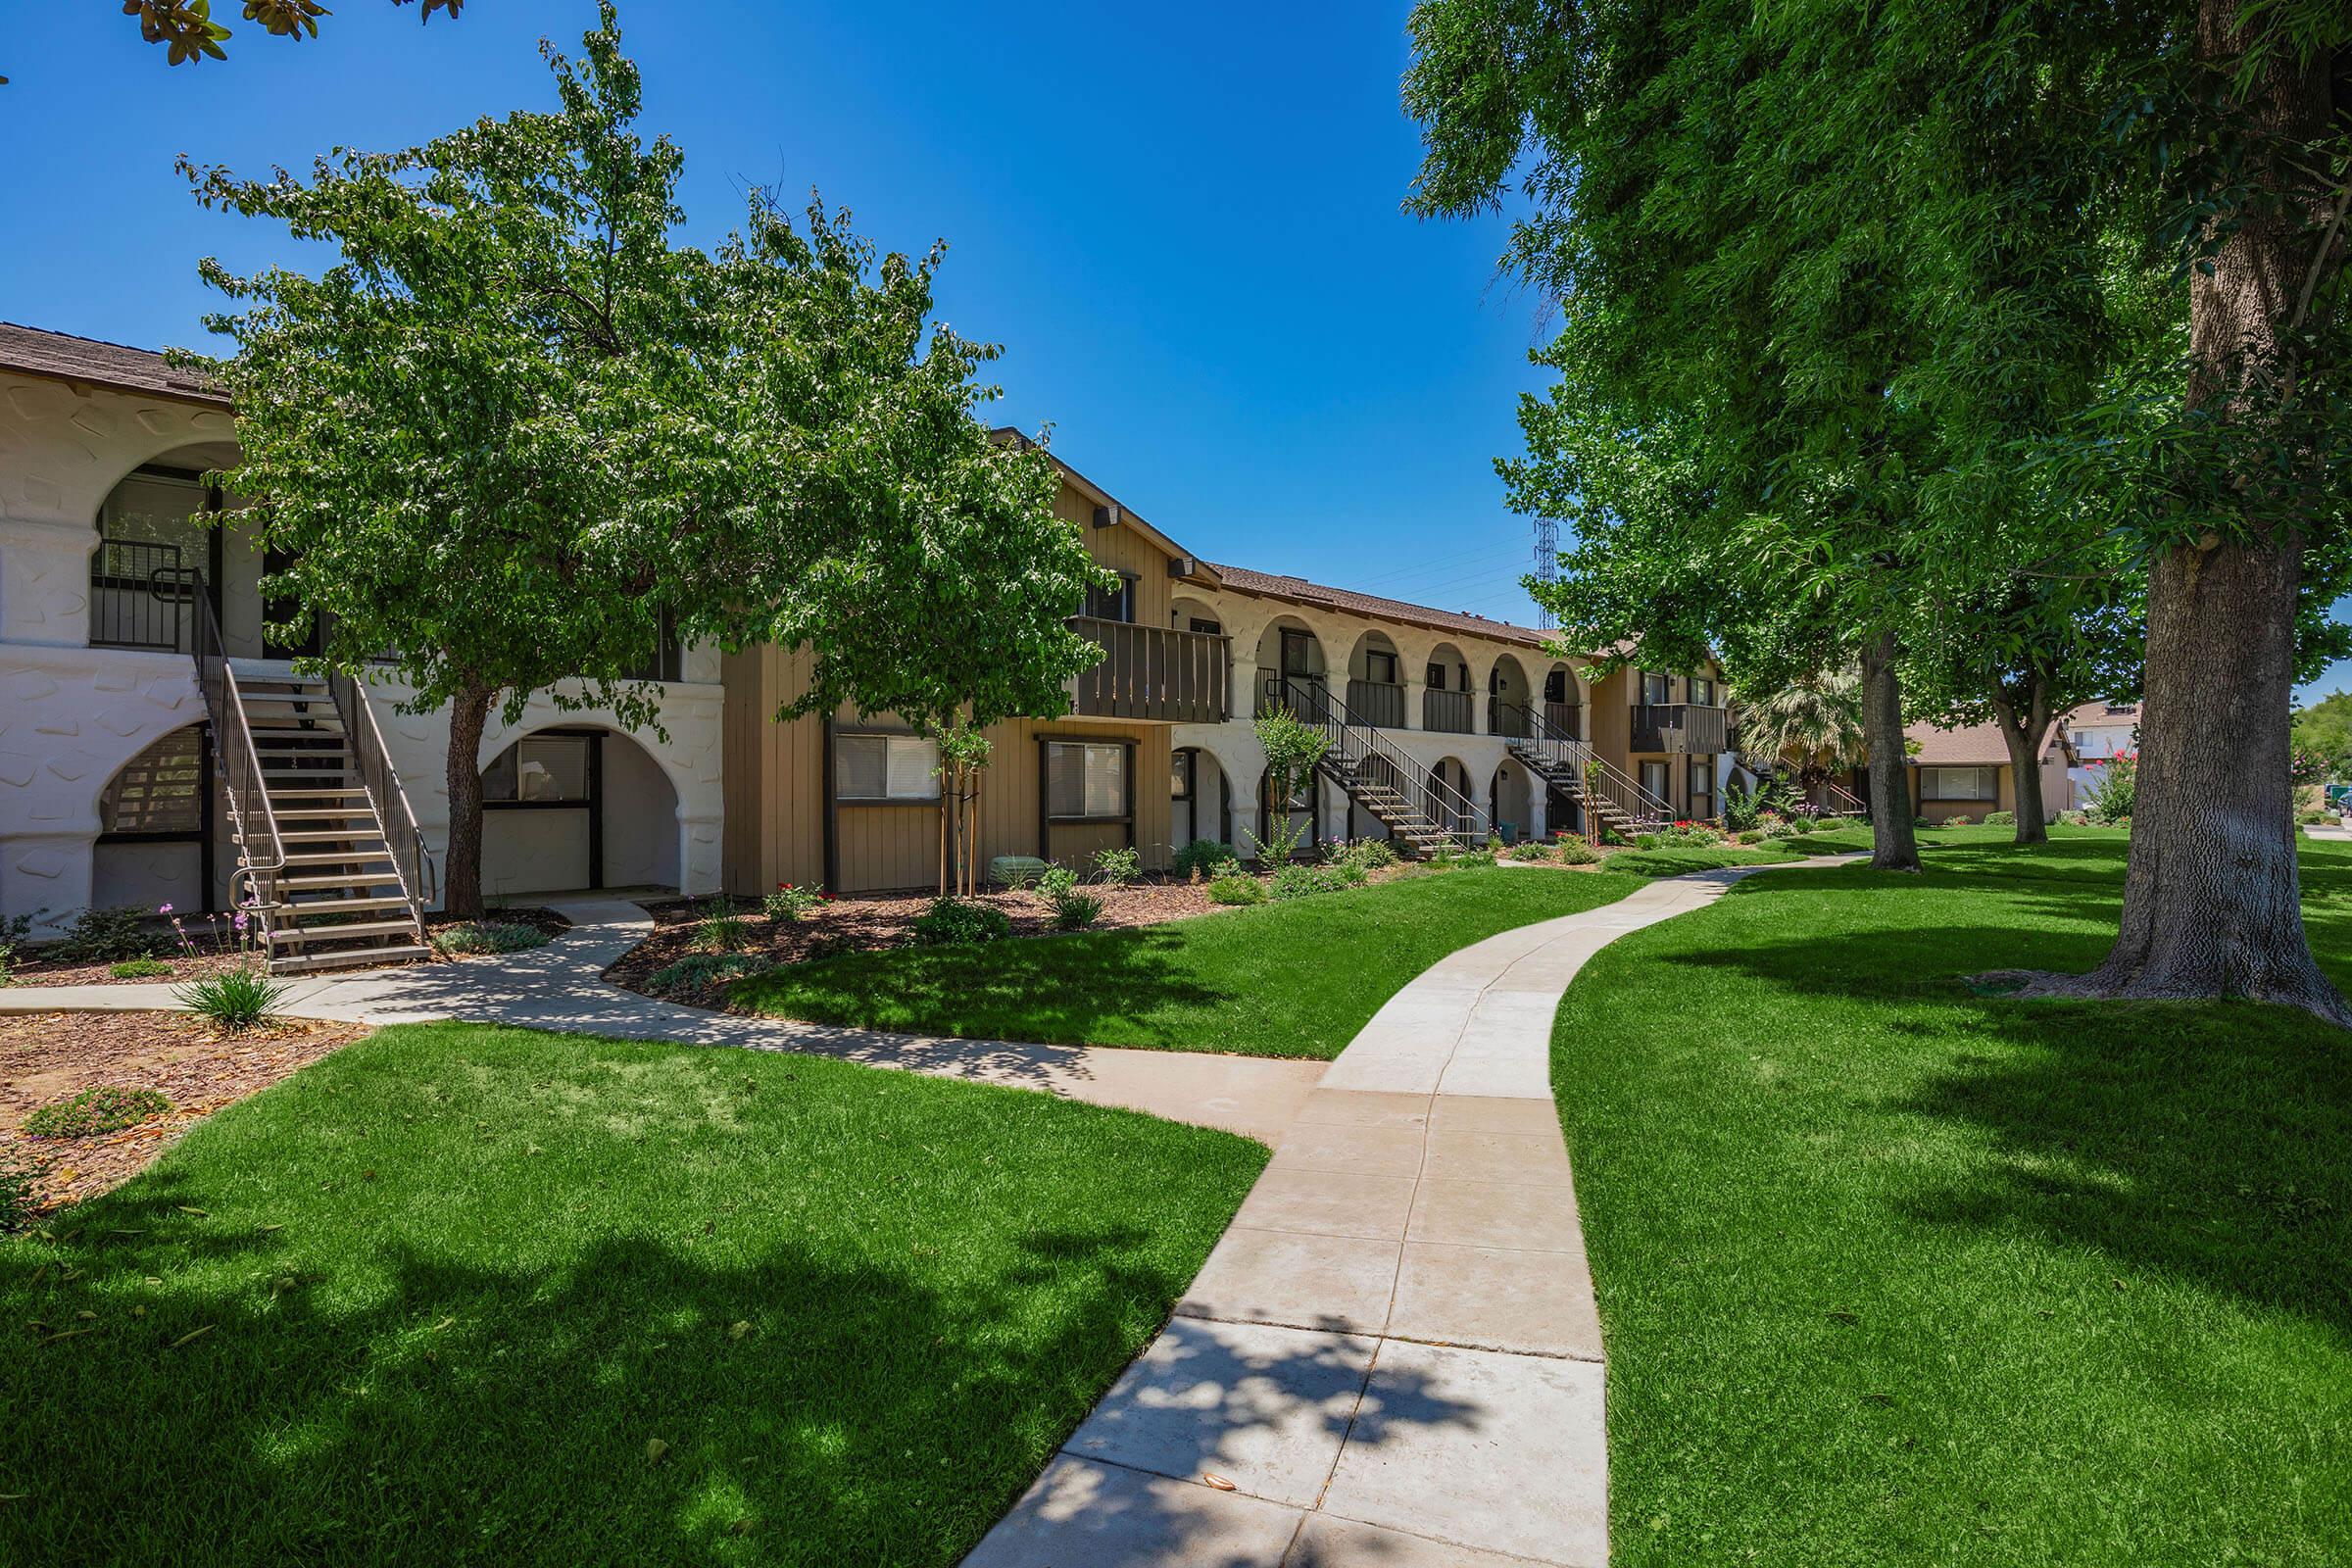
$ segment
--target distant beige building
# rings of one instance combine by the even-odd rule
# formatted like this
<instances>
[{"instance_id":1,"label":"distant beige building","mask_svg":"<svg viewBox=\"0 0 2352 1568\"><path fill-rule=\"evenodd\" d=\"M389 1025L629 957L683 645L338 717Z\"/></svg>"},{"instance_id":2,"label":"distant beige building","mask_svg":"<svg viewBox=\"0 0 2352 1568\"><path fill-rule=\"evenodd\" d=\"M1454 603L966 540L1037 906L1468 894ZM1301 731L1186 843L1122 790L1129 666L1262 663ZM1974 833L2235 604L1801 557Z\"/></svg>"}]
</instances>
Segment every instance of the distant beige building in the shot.
<instances>
[{"instance_id":1,"label":"distant beige building","mask_svg":"<svg viewBox=\"0 0 2352 1568\"><path fill-rule=\"evenodd\" d=\"M1964 815L1980 822L1989 812L2016 810L2016 787L2008 751L1998 726L1987 723L1951 728L1924 722L1907 726L1909 778L1916 813L1935 823ZM2067 771L2077 758L2064 718L2053 723L2038 761L2044 817L2072 808L2075 802Z\"/></svg>"}]
</instances>

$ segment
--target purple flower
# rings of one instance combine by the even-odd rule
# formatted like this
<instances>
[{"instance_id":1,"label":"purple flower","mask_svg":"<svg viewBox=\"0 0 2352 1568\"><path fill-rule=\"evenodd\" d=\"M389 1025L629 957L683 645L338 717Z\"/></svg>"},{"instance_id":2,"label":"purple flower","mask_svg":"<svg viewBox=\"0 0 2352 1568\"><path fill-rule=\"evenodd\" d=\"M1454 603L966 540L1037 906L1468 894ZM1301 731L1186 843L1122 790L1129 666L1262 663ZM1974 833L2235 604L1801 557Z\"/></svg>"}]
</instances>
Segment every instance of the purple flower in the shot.
<instances>
[{"instance_id":1,"label":"purple flower","mask_svg":"<svg viewBox=\"0 0 2352 1568\"><path fill-rule=\"evenodd\" d=\"M248 915L241 910L235 914L232 922L233 928L241 933L248 927Z\"/></svg>"},{"instance_id":2,"label":"purple flower","mask_svg":"<svg viewBox=\"0 0 2352 1568\"><path fill-rule=\"evenodd\" d=\"M168 902L159 906L158 914L170 915L173 909L173 905Z\"/></svg>"}]
</instances>

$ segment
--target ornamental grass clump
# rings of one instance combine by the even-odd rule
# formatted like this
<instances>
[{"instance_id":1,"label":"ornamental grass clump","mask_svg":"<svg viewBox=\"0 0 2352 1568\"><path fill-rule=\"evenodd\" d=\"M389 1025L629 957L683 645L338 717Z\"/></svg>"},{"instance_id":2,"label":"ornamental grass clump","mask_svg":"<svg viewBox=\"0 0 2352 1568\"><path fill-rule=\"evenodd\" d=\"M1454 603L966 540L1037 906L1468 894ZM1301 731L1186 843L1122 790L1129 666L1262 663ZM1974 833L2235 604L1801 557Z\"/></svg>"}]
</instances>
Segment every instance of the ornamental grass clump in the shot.
<instances>
[{"instance_id":1,"label":"ornamental grass clump","mask_svg":"<svg viewBox=\"0 0 2352 1568\"><path fill-rule=\"evenodd\" d=\"M1075 872L1068 867L1056 865L1049 868L1038 880L1035 892L1052 907L1055 928L1063 930L1079 930L1092 926L1100 917L1104 904L1102 898L1084 891Z\"/></svg>"},{"instance_id":2,"label":"ornamental grass clump","mask_svg":"<svg viewBox=\"0 0 2352 1568\"><path fill-rule=\"evenodd\" d=\"M244 1032L267 1021L288 988L255 969L242 968L184 984L172 993L182 1007L206 1019L224 1032Z\"/></svg>"}]
</instances>

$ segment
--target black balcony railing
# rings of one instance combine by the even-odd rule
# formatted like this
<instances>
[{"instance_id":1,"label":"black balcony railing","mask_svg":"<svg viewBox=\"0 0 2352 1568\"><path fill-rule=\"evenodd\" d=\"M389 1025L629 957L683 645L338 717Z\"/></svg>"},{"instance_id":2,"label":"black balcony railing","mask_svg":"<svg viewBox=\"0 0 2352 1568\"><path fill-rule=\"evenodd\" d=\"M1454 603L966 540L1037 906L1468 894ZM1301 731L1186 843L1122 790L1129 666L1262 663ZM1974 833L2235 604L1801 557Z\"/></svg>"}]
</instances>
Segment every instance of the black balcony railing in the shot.
<instances>
[{"instance_id":1,"label":"black balcony railing","mask_svg":"<svg viewBox=\"0 0 2352 1568\"><path fill-rule=\"evenodd\" d=\"M1350 679L1347 689L1347 707L1365 723L1382 728L1401 728L1404 724L1404 692L1401 684Z\"/></svg>"},{"instance_id":2,"label":"black balcony railing","mask_svg":"<svg viewBox=\"0 0 2352 1568\"><path fill-rule=\"evenodd\" d=\"M1582 707L1574 703L1545 701L1543 710L1543 721L1550 732L1571 739L1582 739Z\"/></svg>"},{"instance_id":3,"label":"black balcony railing","mask_svg":"<svg viewBox=\"0 0 2352 1568\"><path fill-rule=\"evenodd\" d=\"M1079 715L1186 723L1217 723L1226 717L1229 683L1229 642L1222 636L1077 615L1069 624L1105 651L1102 659L1075 678L1074 709Z\"/></svg>"},{"instance_id":4,"label":"black balcony railing","mask_svg":"<svg viewBox=\"0 0 2352 1568\"><path fill-rule=\"evenodd\" d=\"M1531 715L1526 708L1514 700L1497 694L1490 696L1489 710L1489 734L1516 739L1529 739L1532 732Z\"/></svg>"},{"instance_id":5,"label":"black balcony railing","mask_svg":"<svg viewBox=\"0 0 2352 1568\"><path fill-rule=\"evenodd\" d=\"M1465 734L1474 733L1475 709L1471 692L1431 689L1424 690L1423 728L1431 731Z\"/></svg>"},{"instance_id":6,"label":"black balcony railing","mask_svg":"<svg viewBox=\"0 0 2352 1568\"><path fill-rule=\"evenodd\" d=\"M1705 756L1729 750L1732 732L1727 710L1722 707L1683 704L1679 705L1636 705L1633 710L1630 750L1637 753L1657 752Z\"/></svg>"},{"instance_id":7,"label":"black balcony railing","mask_svg":"<svg viewBox=\"0 0 2352 1568\"><path fill-rule=\"evenodd\" d=\"M202 579L195 567L183 564L179 545L155 541L103 538L91 562L89 645L187 653L192 651L194 598L202 589Z\"/></svg>"}]
</instances>

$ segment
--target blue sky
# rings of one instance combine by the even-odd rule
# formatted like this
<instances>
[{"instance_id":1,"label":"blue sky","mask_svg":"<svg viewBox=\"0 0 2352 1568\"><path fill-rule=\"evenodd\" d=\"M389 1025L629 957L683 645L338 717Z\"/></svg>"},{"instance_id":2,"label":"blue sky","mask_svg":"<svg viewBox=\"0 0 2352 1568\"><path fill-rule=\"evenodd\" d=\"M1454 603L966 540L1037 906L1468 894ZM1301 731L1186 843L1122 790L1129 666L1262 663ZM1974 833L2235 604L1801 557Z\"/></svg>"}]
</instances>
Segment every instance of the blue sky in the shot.
<instances>
[{"instance_id":1,"label":"blue sky","mask_svg":"<svg viewBox=\"0 0 2352 1568\"><path fill-rule=\"evenodd\" d=\"M1422 223L1398 210L1418 163L1418 136L1397 106L1407 3L1181 8L634 0L621 22L647 84L646 126L684 147L689 242L710 243L733 224L749 182L820 190L885 246L915 251L947 238L941 313L964 333L1003 343L1001 422L1053 426L1055 451L1200 555L1525 622L1529 523L1506 510L1491 460L1519 450L1514 398L1543 384L1525 355L1544 335L1541 304L1495 273L1503 222ZM21 8L0 39L0 124L17 153L0 168L0 207L23 225L0 250L0 318L145 346L201 343L200 256L247 269L298 254L265 224L199 211L172 168L175 153L256 173L342 145L405 147L479 116L551 99L535 46L544 33L569 46L594 16L593 0L473 0L456 23L378 0L341 0L318 39L292 45L241 24L228 59L170 70L113 3ZM2350 662L2331 666L2306 693L2352 686Z\"/></svg>"},{"instance_id":2,"label":"blue sky","mask_svg":"<svg viewBox=\"0 0 2352 1568\"><path fill-rule=\"evenodd\" d=\"M1053 426L1055 451L1200 555L1526 621L1529 523L1506 510L1491 460L1518 448L1514 396L1542 384L1524 357L1543 334L1539 303L1494 275L1502 223L1420 223L1398 210L1417 166L1418 137L1397 105L1406 4L1200 8L636 2L622 6L623 34L647 80L646 125L683 146L689 241L709 244L735 222L747 182L818 189L885 246L915 251L947 238L941 314L965 333L1002 343L1000 422ZM572 44L595 14L590 0L474 0L456 23L377 0L339 0L318 38L294 46L242 24L226 59L171 69L113 4L86 1L13 15L0 45L0 121L17 152L0 173L1 212L45 217L0 249L0 318L145 346L199 343L208 297L194 267L208 253L241 269L294 254L266 224L198 211L171 165L176 153L257 173L277 163L299 170L328 146L404 147L486 113L552 101L537 38Z\"/></svg>"}]
</instances>

